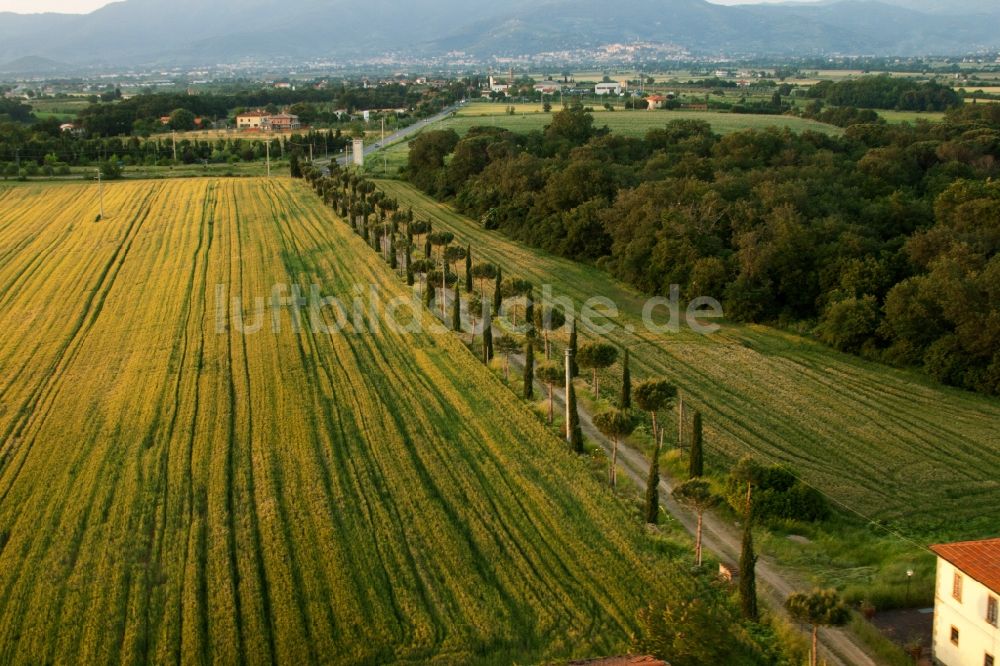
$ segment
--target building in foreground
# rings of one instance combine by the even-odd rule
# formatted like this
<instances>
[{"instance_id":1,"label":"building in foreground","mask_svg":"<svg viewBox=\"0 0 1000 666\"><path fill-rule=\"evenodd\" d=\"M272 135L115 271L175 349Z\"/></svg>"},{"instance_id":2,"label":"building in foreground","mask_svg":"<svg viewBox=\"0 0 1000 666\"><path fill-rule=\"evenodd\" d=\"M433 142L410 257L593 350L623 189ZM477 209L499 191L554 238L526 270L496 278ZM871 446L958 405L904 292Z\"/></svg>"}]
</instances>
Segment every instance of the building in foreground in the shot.
<instances>
[{"instance_id":1,"label":"building in foreground","mask_svg":"<svg viewBox=\"0 0 1000 666\"><path fill-rule=\"evenodd\" d=\"M944 666L994 666L1000 654L1000 630L998 626L998 602L1000 598L1000 538L933 545L930 549L938 556L935 586L935 604L932 649L935 662Z\"/></svg>"}]
</instances>

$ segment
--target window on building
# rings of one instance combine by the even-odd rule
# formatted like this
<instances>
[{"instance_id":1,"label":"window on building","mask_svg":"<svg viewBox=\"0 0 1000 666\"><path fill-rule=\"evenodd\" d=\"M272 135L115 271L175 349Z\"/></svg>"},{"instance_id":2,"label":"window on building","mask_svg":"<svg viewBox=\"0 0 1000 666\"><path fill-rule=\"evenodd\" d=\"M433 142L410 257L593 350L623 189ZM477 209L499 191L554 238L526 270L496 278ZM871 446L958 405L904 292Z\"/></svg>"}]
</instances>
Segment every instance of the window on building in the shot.
<instances>
[{"instance_id":1,"label":"window on building","mask_svg":"<svg viewBox=\"0 0 1000 666\"><path fill-rule=\"evenodd\" d=\"M951 643L957 646L959 643L959 631L957 627L951 625L950 634L950 639Z\"/></svg>"},{"instance_id":2,"label":"window on building","mask_svg":"<svg viewBox=\"0 0 1000 666\"><path fill-rule=\"evenodd\" d=\"M997 626L998 620L998 601L996 597L990 596L989 595L987 603L986 621L992 625Z\"/></svg>"},{"instance_id":3,"label":"window on building","mask_svg":"<svg viewBox=\"0 0 1000 666\"><path fill-rule=\"evenodd\" d=\"M953 589L952 594L954 598L960 602L962 601L962 584L963 582L961 574L955 571L953 579Z\"/></svg>"}]
</instances>

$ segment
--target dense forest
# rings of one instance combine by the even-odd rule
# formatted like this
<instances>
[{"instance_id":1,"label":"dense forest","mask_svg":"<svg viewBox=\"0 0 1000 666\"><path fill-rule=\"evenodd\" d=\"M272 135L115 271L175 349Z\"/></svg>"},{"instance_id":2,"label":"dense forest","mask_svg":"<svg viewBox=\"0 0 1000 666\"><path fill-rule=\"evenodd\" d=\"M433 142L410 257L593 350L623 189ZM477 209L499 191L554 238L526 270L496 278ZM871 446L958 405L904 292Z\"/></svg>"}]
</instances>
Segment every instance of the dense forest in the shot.
<instances>
[{"instance_id":1,"label":"dense forest","mask_svg":"<svg viewBox=\"0 0 1000 666\"><path fill-rule=\"evenodd\" d=\"M420 188L510 236L566 257L592 262L648 293L665 294L675 282L687 296L710 295L721 299L730 319L773 323L811 332L831 346L895 365L920 367L942 382L992 394L1000 392L1000 182L995 181L1000 155L1000 105L970 105L951 111L943 123L893 126L875 122L850 125L842 137L774 130L715 135L706 122L677 119L637 140L594 127L593 117L579 106L562 110L543 131L518 134L494 127L474 128L461 138L452 130L428 131L412 142L405 175Z\"/></svg>"},{"instance_id":2,"label":"dense forest","mask_svg":"<svg viewBox=\"0 0 1000 666\"><path fill-rule=\"evenodd\" d=\"M935 82L917 82L910 78L882 76L868 76L836 82L828 80L822 81L811 87L808 93L811 98L824 100L830 104L842 107L856 107L895 110L920 111L944 111L961 105L962 100L958 93L948 86Z\"/></svg>"}]
</instances>

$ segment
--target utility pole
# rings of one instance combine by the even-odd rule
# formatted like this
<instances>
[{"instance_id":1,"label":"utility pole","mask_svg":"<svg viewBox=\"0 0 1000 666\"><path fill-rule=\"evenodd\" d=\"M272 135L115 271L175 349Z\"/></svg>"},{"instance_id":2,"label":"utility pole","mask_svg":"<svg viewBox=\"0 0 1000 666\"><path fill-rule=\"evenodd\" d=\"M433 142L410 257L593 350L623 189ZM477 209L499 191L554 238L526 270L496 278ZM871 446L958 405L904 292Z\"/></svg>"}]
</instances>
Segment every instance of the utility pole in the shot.
<instances>
[{"instance_id":1,"label":"utility pole","mask_svg":"<svg viewBox=\"0 0 1000 666\"><path fill-rule=\"evenodd\" d=\"M310 148L310 164L313 160L313 145L311 142L309 146Z\"/></svg>"},{"instance_id":2,"label":"utility pole","mask_svg":"<svg viewBox=\"0 0 1000 666\"><path fill-rule=\"evenodd\" d=\"M97 179L99 187L99 195L100 217L103 221L104 216L103 195L103 189L102 174L99 168L97 171Z\"/></svg>"},{"instance_id":3,"label":"utility pole","mask_svg":"<svg viewBox=\"0 0 1000 666\"><path fill-rule=\"evenodd\" d=\"M267 178L270 179L270 141L265 141L266 151L266 170Z\"/></svg>"},{"instance_id":4,"label":"utility pole","mask_svg":"<svg viewBox=\"0 0 1000 666\"><path fill-rule=\"evenodd\" d=\"M380 148L382 152L383 156L384 175L387 174L387 159L385 149L385 120L384 115L381 119L381 135Z\"/></svg>"},{"instance_id":5,"label":"utility pole","mask_svg":"<svg viewBox=\"0 0 1000 666\"><path fill-rule=\"evenodd\" d=\"M571 418L569 394L572 380L571 365L572 367L572 349L567 347L565 350L565 403L566 442L572 443Z\"/></svg>"},{"instance_id":6,"label":"utility pole","mask_svg":"<svg viewBox=\"0 0 1000 666\"><path fill-rule=\"evenodd\" d=\"M171 133L172 137L173 149L173 159L176 164L177 161L177 152L176 131L172 129Z\"/></svg>"}]
</instances>

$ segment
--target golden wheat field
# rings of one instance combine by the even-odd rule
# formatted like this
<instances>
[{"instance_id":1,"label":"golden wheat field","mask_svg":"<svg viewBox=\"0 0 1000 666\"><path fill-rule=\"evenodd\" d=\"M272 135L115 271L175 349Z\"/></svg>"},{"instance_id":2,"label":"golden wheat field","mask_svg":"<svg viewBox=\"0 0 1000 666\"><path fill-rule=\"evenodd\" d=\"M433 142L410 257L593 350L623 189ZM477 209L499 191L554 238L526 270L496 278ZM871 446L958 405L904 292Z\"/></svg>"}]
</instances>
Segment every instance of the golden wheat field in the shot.
<instances>
[{"instance_id":1,"label":"golden wheat field","mask_svg":"<svg viewBox=\"0 0 1000 666\"><path fill-rule=\"evenodd\" d=\"M394 662L505 663L606 653L624 648L638 608L676 572L656 555L608 491L452 336L390 331L323 333L306 324L296 329L288 302L255 333L239 331L235 298L269 297L273 284L321 285L323 296L348 295L355 284L371 285L390 297L408 293L378 258L302 185L280 178L115 183L105 187L106 218L98 223L95 185L23 185L0 192L0 663L389 663Z\"/></svg>"}]
</instances>

